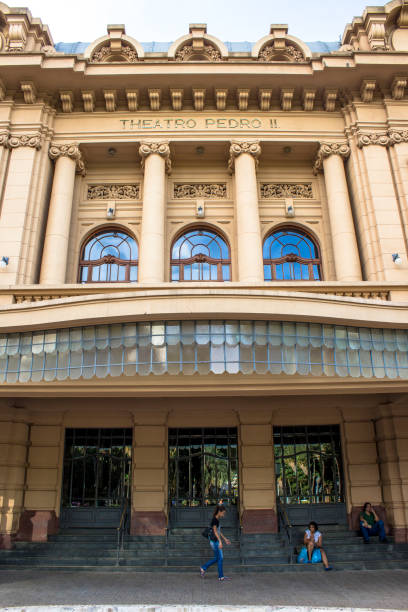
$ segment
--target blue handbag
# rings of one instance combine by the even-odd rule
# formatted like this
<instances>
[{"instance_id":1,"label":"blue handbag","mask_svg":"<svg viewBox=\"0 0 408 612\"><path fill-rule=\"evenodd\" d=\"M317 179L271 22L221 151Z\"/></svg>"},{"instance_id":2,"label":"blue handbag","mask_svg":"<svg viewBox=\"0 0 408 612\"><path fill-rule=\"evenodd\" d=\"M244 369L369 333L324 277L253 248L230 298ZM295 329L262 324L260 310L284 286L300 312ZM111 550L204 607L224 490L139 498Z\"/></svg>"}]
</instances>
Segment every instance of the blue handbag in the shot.
<instances>
[{"instance_id":1,"label":"blue handbag","mask_svg":"<svg viewBox=\"0 0 408 612\"><path fill-rule=\"evenodd\" d=\"M307 547L303 547L298 555L297 559L297 563L308 563Z\"/></svg>"}]
</instances>

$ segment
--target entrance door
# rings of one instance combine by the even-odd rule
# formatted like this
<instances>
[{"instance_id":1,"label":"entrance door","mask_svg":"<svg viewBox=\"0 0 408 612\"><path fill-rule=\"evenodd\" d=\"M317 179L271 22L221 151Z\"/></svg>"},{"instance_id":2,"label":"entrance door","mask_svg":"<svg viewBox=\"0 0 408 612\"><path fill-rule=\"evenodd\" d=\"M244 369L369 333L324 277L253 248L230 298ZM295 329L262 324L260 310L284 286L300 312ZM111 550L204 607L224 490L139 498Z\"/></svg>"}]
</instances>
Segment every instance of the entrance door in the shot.
<instances>
[{"instance_id":1,"label":"entrance door","mask_svg":"<svg viewBox=\"0 0 408 612\"><path fill-rule=\"evenodd\" d=\"M125 499L130 496L132 429L66 429L62 499L61 522L61 527L82 527L107 528L118 527Z\"/></svg>"},{"instance_id":2,"label":"entrance door","mask_svg":"<svg viewBox=\"0 0 408 612\"><path fill-rule=\"evenodd\" d=\"M311 520L325 524L346 523L346 514L340 440L340 431L337 425L322 426L274 427L274 444L277 496L278 501L285 509L292 525L307 525Z\"/></svg>"},{"instance_id":3,"label":"entrance door","mask_svg":"<svg viewBox=\"0 0 408 612\"><path fill-rule=\"evenodd\" d=\"M235 526L237 522L238 484L238 444L236 428L187 428L185 429L169 429L169 516L171 526L198 527L208 525L215 505L221 501L227 506L227 512L222 525L229 526Z\"/></svg>"}]
</instances>

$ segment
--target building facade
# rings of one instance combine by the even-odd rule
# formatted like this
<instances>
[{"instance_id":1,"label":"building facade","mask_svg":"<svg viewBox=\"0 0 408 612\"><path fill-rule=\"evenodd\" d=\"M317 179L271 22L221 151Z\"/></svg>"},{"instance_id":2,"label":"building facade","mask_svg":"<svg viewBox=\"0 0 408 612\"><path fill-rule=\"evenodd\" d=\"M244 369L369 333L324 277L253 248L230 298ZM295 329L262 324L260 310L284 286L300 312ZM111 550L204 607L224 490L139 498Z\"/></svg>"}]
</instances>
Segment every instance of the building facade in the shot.
<instances>
[{"instance_id":1,"label":"building facade","mask_svg":"<svg viewBox=\"0 0 408 612\"><path fill-rule=\"evenodd\" d=\"M10 548L16 539L40 541L66 527L116 527L126 498L129 502L131 534L163 535L168 526L200 526L219 499L228 504L230 523L240 524L244 533L276 533L283 515L296 525L312 520L358 526L357 516L364 501L372 501L397 541L408 542L408 2L393 0L382 7L370 7L345 28L341 43L306 43L289 34L287 25L275 24L258 43L224 43L209 34L204 24L190 24L189 33L170 44L140 43L115 24L92 44L54 44L49 30L26 9L0 6L0 547Z\"/></svg>"}]
</instances>

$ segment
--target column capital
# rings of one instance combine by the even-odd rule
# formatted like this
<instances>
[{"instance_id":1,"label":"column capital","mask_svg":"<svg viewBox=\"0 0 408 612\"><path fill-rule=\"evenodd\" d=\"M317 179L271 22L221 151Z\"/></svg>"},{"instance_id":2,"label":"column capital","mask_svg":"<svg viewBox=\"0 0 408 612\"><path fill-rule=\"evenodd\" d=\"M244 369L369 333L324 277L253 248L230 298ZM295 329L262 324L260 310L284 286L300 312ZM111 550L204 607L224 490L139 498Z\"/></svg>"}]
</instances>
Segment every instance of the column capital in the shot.
<instances>
[{"instance_id":1,"label":"column capital","mask_svg":"<svg viewBox=\"0 0 408 612\"><path fill-rule=\"evenodd\" d=\"M42 144L41 139L41 135L39 132L34 134L28 134L10 135L8 139L7 146L12 149L20 147L29 147L37 149L40 149Z\"/></svg>"},{"instance_id":2,"label":"column capital","mask_svg":"<svg viewBox=\"0 0 408 612\"><path fill-rule=\"evenodd\" d=\"M139 153L142 159L141 162L142 170L144 167L146 158L152 154L156 154L161 156L165 161L166 172L170 174L171 170L170 149L168 140L146 140L140 142Z\"/></svg>"},{"instance_id":3,"label":"column capital","mask_svg":"<svg viewBox=\"0 0 408 612\"><path fill-rule=\"evenodd\" d=\"M316 158L313 168L314 174L318 174L318 172L323 170L323 160L333 155L338 155L344 159L347 159L350 154L350 147L346 141L339 142L321 142Z\"/></svg>"},{"instance_id":4,"label":"column capital","mask_svg":"<svg viewBox=\"0 0 408 612\"><path fill-rule=\"evenodd\" d=\"M359 132L357 135L357 143L359 148L364 148L362 147L370 145L389 146L390 144L390 138L387 133L381 132L377 132L363 133Z\"/></svg>"},{"instance_id":5,"label":"column capital","mask_svg":"<svg viewBox=\"0 0 408 612\"><path fill-rule=\"evenodd\" d=\"M61 157L68 157L75 161L76 165L76 172L84 176L86 171L85 164L83 159L82 154L77 143L65 144L51 143L49 150L49 157L54 161Z\"/></svg>"},{"instance_id":6,"label":"column capital","mask_svg":"<svg viewBox=\"0 0 408 612\"><path fill-rule=\"evenodd\" d=\"M1 132L0 133L0 146L6 147L8 146L9 132L7 131L3 131Z\"/></svg>"},{"instance_id":7,"label":"column capital","mask_svg":"<svg viewBox=\"0 0 408 612\"><path fill-rule=\"evenodd\" d=\"M258 159L261 153L260 141L256 139L250 140L231 140L230 151L229 150L230 155L228 163L228 167L231 173L234 169L235 158L244 153L250 154L255 160L256 166L258 163Z\"/></svg>"},{"instance_id":8,"label":"column capital","mask_svg":"<svg viewBox=\"0 0 408 612\"><path fill-rule=\"evenodd\" d=\"M390 129L389 131L388 129L389 142L389 146L392 146L396 144L403 143L407 143L408 141L408 129Z\"/></svg>"}]
</instances>

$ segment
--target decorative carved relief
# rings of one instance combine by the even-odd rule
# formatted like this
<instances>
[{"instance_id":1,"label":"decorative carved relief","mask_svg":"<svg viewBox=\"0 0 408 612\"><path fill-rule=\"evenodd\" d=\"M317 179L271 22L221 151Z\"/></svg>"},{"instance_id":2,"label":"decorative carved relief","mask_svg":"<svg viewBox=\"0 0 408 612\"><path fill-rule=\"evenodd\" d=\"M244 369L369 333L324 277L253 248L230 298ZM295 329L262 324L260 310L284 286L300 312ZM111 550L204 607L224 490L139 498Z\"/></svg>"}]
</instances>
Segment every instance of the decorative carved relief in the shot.
<instances>
[{"instance_id":1,"label":"decorative carved relief","mask_svg":"<svg viewBox=\"0 0 408 612\"><path fill-rule=\"evenodd\" d=\"M33 135L14 135L9 137L8 142L8 146L13 149L13 148L24 147L29 147L39 149L41 148L41 134L35 134Z\"/></svg>"},{"instance_id":2,"label":"decorative carved relief","mask_svg":"<svg viewBox=\"0 0 408 612\"><path fill-rule=\"evenodd\" d=\"M87 200L135 200L140 198L140 186L137 182L136 184L104 184L88 185L87 194Z\"/></svg>"},{"instance_id":3,"label":"decorative carved relief","mask_svg":"<svg viewBox=\"0 0 408 612\"><path fill-rule=\"evenodd\" d=\"M49 156L52 160L56 160L60 157L69 157L76 161L76 172L82 175L85 175L85 164L82 157L82 154L77 144L57 144L51 143L49 150Z\"/></svg>"},{"instance_id":4,"label":"decorative carved relief","mask_svg":"<svg viewBox=\"0 0 408 612\"><path fill-rule=\"evenodd\" d=\"M90 60L91 63L102 63L110 61L115 61L115 54L113 54L110 43L108 40L107 44L101 47L96 51L93 54ZM134 63L138 62L138 56L136 51L129 44L122 42L120 53L116 54L118 59L123 58L130 63Z\"/></svg>"},{"instance_id":5,"label":"decorative carved relief","mask_svg":"<svg viewBox=\"0 0 408 612\"><path fill-rule=\"evenodd\" d=\"M8 146L8 142L9 136L8 132L4 132L0 133L0 146L6 147Z\"/></svg>"},{"instance_id":6,"label":"decorative carved relief","mask_svg":"<svg viewBox=\"0 0 408 612\"><path fill-rule=\"evenodd\" d=\"M349 145L345 142L341 142L339 143L321 143L314 165L313 170L315 174L316 174L323 169L323 160L330 156L334 154L339 155L345 160L350 154L350 149Z\"/></svg>"},{"instance_id":7,"label":"decorative carved relief","mask_svg":"<svg viewBox=\"0 0 408 612\"><path fill-rule=\"evenodd\" d=\"M282 49L277 49L275 45L271 44L266 46L259 52L259 61L265 62L282 61L302 62L306 61L303 52L294 46L286 44Z\"/></svg>"},{"instance_id":8,"label":"decorative carved relief","mask_svg":"<svg viewBox=\"0 0 408 612\"><path fill-rule=\"evenodd\" d=\"M373 145L388 146L390 143L390 139L388 135L384 133L369 133L365 134L358 134L358 145L361 149L364 146Z\"/></svg>"},{"instance_id":9,"label":"decorative carved relief","mask_svg":"<svg viewBox=\"0 0 408 612\"><path fill-rule=\"evenodd\" d=\"M313 199L312 183L261 183L260 188L260 194L262 199L281 199L285 198L308 199Z\"/></svg>"},{"instance_id":10,"label":"decorative carved relief","mask_svg":"<svg viewBox=\"0 0 408 612\"><path fill-rule=\"evenodd\" d=\"M204 43L203 48L199 52L194 48L192 43L189 43L180 48L177 52L175 56L176 61L180 62L187 61L191 61L194 55L204 56L208 61L215 62L221 61L221 55L218 49L209 44Z\"/></svg>"},{"instance_id":11,"label":"decorative carved relief","mask_svg":"<svg viewBox=\"0 0 408 612\"><path fill-rule=\"evenodd\" d=\"M408 130L396 130L392 129L394 130L389 130L388 134L389 138L389 145L394 145L400 143L404 143L408 142Z\"/></svg>"},{"instance_id":12,"label":"decorative carved relief","mask_svg":"<svg viewBox=\"0 0 408 612\"><path fill-rule=\"evenodd\" d=\"M23 52L26 46L27 34L25 26L21 23L9 23L7 39L7 52Z\"/></svg>"},{"instance_id":13,"label":"decorative carved relief","mask_svg":"<svg viewBox=\"0 0 408 612\"><path fill-rule=\"evenodd\" d=\"M227 197L227 187L226 183L174 183L173 197L176 199L187 199L208 198L219 199Z\"/></svg>"},{"instance_id":14,"label":"decorative carved relief","mask_svg":"<svg viewBox=\"0 0 408 612\"><path fill-rule=\"evenodd\" d=\"M272 89L259 89L258 96L260 110L265 111L269 111L271 102L272 94Z\"/></svg>"},{"instance_id":15,"label":"decorative carved relief","mask_svg":"<svg viewBox=\"0 0 408 612\"><path fill-rule=\"evenodd\" d=\"M392 95L393 99L394 99L398 100L403 99L405 93L405 89L407 86L407 81L408 83L407 77L403 76L398 76L393 79L393 81L391 87Z\"/></svg>"},{"instance_id":16,"label":"decorative carved relief","mask_svg":"<svg viewBox=\"0 0 408 612\"><path fill-rule=\"evenodd\" d=\"M139 148L139 153L142 158L142 163L141 161L142 168L144 168L145 160L149 155L153 154L157 154L165 159L166 166L166 170L169 174L171 170L170 150L168 141L162 140L164 141L143 141Z\"/></svg>"},{"instance_id":17,"label":"decorative carved relief","mask_svg":"<svg viewBox=\"0 0 408 612\"><path fill-rule=\"evenodd\" d=\"M244 153L249 154L254 157L256 164L258 163L258 159L261 153L261 147L258 140L242 140L244 141L232 140L230 148L230 156L228 164L230 171L233 171L234 167L235 158Z\"/></svg>"}]
</instances>

